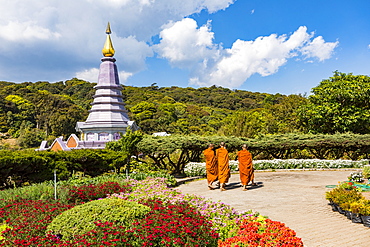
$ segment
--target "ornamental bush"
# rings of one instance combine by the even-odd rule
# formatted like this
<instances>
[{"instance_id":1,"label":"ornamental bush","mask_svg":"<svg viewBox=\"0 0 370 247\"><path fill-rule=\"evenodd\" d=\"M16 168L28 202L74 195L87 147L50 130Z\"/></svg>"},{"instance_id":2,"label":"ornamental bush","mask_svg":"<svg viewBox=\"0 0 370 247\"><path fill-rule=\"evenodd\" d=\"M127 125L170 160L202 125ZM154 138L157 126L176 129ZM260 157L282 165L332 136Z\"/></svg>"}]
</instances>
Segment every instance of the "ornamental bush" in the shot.
<instances>
[{"instance_id":1,"label":"ornamental bush","mask_svg":"<svg viewBox=\"0 0 370 247\"><path fill-rule=\"evenodd\" d=\"M90 231L97 229L95 222L109 222L118 223L123 226L130 226L134 220L143 218L150 210L150 208L135 202L118 199L101 199L82 204L64 212L56 217L47 228L47 232L56 235L61 235L63 240L72 240L74 236L88 233Z\"/></svg>"}]
</instances>

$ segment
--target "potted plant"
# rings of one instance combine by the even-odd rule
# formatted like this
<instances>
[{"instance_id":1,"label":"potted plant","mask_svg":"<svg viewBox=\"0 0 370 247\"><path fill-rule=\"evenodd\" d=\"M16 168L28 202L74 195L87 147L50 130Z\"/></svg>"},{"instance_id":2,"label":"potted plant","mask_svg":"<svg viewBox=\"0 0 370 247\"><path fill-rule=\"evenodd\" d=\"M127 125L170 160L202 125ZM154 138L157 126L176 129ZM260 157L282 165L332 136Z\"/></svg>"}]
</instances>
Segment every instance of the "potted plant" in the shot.
<instances>
[{"instance_id":1,"label":"potted plant","mask_svg":"<svg viewBox=\"0 0 370 247\"><path fill-rule=\"evenodd\" d=\"M334 200L336 196L337 191L334 189L330 191L327 191L326 194L326 199L329 200L329 204L332 208L332 211L336 212L337 210L338 212L338 206L335 202L334 204Z\"/></svg>"},{"instance_id":2,"label":"potted plant","mask_svg":"<svg viewBox=\"0 0 370 247\"><path fill-rule=\"evenodd\" d=\"M361 201L355 201L351 203L350 204L350 209L349 209L351 212L351 219L353 223L362 223L362 219L360 214L360 210L364 203L363 200L359 200Z\"/></svg>"},{"instance_id":3,"label":"potted plant","mask_svg":"<svg viewBox=\"0 0 370 247\"><path fill-rule=\"evenodd\" d=\"M343 202L339 204L340 208L344 211L344 215L349 219L351 219L352 215L352 212L350 210L350 205L351 201L346 201L344 202Z\"/></svg>"},{"instance_id":4,"label":"potted plant","mask_svg":"<svg viewBox=\"0 0 370 247\"><path fill-rule=\"evenodd\" d=\"M352 172L348 178L348 180L361 183L362 182L364 181L362 171L356 171Z\"/></svg>"},{"instance_id":5,"label":"potted plant","mask_svg":"<svg viewBox=\"0 0 370 247\"><path fill-rule=\"evenodd\" d=\"M353 182L349 181L350 182L346 181L344 182L339 183L338 188L341 188L347 190L351 190L356 189L356 187Z\"/></svg>"},{"instance_id":6,"label":"potted plant","mask_svg":"<svg viewBox=\"0 0 370 247\"><path fill-rule=\"evenodd\" d=\"M345 214L343 207L348 211L349 209L349 203L356 201L358 201L364 198L360 192L354 189L350 190L346 190L342 188L336 188L335 191L335 197L333 198L333 202L338 204L338 212L342 214Z\"/></svg>"},{"instance_id":7,"label":"potted plant","mask_svg":"<svg viewBox=\"0 0 370 247\"><path fill-rule=\"evenodd\" d=\"M359 212L361 216L362 221L364 225L365 226L370 227L370 200L364 200L361 207L360 206Z\"/></svg>"}]
</instances>

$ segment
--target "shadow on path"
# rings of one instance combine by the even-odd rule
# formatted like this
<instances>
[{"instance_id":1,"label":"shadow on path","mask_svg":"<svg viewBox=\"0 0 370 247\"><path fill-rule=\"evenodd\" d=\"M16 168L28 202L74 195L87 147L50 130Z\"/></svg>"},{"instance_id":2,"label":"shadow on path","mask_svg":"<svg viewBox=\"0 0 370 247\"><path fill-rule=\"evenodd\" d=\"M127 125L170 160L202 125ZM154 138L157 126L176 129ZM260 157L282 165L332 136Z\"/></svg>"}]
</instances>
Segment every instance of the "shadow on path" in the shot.
<instances>
[{"instance_id":1,"label":"shadow on path","mask_svg":"<svg viewBox=\"0 0 370 247\"><path fill-rule=\"evenodd\" d=\"M229 183L226 185L226 189L228 190L241 189L242 187L241 183L239 182L231 182L233 183ZM252 185L248 185L247 188L249 190L253 190L258 189L263 187L263 182L256 182L257 185L253 186Z\"/></svg>"}]
</instances>

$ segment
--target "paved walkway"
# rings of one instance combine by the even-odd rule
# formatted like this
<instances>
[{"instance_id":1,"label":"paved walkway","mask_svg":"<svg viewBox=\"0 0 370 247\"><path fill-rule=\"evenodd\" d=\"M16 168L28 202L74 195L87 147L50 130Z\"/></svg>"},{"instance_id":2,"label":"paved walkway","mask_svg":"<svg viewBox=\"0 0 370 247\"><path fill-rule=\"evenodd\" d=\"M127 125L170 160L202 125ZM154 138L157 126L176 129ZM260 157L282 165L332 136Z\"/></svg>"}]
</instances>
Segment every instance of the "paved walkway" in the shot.
<instances>
[{"instance_id":1,"label":"paved walkway","mask_svg":"<svg viewBox=\"0 0 370 247\"><path fill-rule=\"evenodd\" d=\"M282 222L295 231L307 247L366 247L370 246L370 228L365 227L361 224L357 224L353 223L344 216L336 212L333 212L325 199L325 191L329 190L325 185L335 185L340 181L345 181L351 171L287 171L279 172L256 172L254 177L259 187L252 188L247 191L242 191L239 185L239 174L232 174L227 191L222 192L219 190L208 190L206 180L200 180L181 185L177 188L184 193L199 195L217 201L221 201L230 205L239 211L243 211L251 209L269 217L270 219Z\"/></svg>"}]
</instances>

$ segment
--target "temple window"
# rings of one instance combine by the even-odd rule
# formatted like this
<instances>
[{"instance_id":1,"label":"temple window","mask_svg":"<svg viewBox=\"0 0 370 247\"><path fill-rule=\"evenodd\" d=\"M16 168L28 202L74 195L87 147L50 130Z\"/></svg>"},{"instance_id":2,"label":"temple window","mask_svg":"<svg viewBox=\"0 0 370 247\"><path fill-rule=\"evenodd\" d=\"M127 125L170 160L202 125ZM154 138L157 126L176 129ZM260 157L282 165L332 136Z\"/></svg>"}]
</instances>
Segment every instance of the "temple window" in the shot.
<instances>
[{"instance_id":1,"label":"temple window","mask_svg":"<svg viewBox=\"0 0 370 247\"><path fill-rule=\"evenodd\" d=\"M87 133L87 141L94 141L95 137L95 134L93 133Z\"/></svg>"},{"instance_id":2,"label":"temple window","mask_svg":"<svg viewBox=\"0 0 370 247\"><path fill-rule=\"evenodd\" d=\"M122 138L121 137L120 133L114 133L114 138L113 136L114 140L118 140Z\"/></svg>"},{"instance_id":3,"label":"temple window","mask_svg":"<svg viewBox=\"0 0 370 247\"><path fill-rule=\"evenodd\" d=\"M99 140L102 141L108 141L109 139L109 133L103 132L101 133L99 133Z\"/></svg>"}]
</instances>

